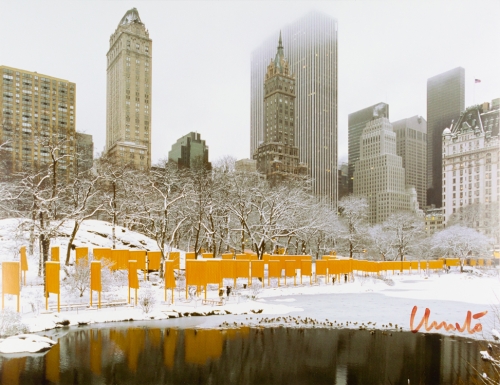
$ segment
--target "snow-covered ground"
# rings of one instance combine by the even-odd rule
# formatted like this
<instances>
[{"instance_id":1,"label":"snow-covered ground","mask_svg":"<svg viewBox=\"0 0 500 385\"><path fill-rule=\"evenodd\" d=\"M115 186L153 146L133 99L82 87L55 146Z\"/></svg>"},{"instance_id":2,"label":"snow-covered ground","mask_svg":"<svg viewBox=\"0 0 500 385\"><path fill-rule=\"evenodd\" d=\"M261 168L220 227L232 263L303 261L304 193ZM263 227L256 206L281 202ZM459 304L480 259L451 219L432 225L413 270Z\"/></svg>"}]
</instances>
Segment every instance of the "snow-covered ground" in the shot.
<instances>
[{"instance_id":1,"label":"snow-covered ground","mask_svg":"<svg viewBox=\"0 0 500 385\"><path fill-rule=\"evenodd\" d=\"M406 273L401 275L389 273L384 279L354 275L354 282L326 284L320 276L318 283L309 284L309 278L304 277L304 284L295 286L292 279L287 280L288 285L284 287L284 279L278 288L276 280L268 287L258 290L259 282L255 279L253 288L243 288L244 280L239 280L236 288L224 305L203 305L204 292L199 298L186 300L185 289L175 291L173 304L164 300L164 290L155 276L151 276L151 282L145 283L141 274L139 297L144 291L146 286L150 286L157 300L157 304L151 313L145 314L140 306L125 305L100 309L96 309L97 298L94 293L94 307L89 310L89 291L82 297L61 284L61 305L83 303L80 308L59 312L46 312L42 281L37 275L37 256L29 258L27 285L22 287L21 300L22 322L26 324L32 333L63 326L129 320L144 320L189 317L189 326L196 318L196 326L204 328L229 327L245 325L268 326L281 324L293 327L307 327L364 328L378 330L389 333L410 330L410 320L413 308L417 306L414 322L414 329L420 322L427 307L430 311L428 326L434 321L463 326L470 310L470 327L462 332L434 328L429 331L474 338L491 339L495 329L499 329L500 318L496 312L500 296L500 279L496 269L482 270L473 270L463 273L453 269L450 273L433 272L428 276L423 272ZM18 260L19 247L27 244L27 233L16 231L19 220L0 220L0 261ZM82 226L74 243L91 247L111 247L111 225L100 221L87 221ZM157 250L155 242L144 236L122 228L117 228L118 248L135 246L140 249ZM123 286L114 286L101 297L104 302L126 301L128 296L126 282ZM52 245L61 245L60 260L64 260L68 237L63 235L54 240ZM206 298L217 300L219 296L217 285L210 285ZM16 300L14 296L6 296L6 307L15 309ZM56 295L51 295L48 302L51 306L56 305ZM62 230L68 235L71 229L70 224ZM418 332L426 332L424 324ZM231 285L233 280L227 280L224 284ZM473 315L481 315L476 320Z\"/></svg>"}]
</instances>

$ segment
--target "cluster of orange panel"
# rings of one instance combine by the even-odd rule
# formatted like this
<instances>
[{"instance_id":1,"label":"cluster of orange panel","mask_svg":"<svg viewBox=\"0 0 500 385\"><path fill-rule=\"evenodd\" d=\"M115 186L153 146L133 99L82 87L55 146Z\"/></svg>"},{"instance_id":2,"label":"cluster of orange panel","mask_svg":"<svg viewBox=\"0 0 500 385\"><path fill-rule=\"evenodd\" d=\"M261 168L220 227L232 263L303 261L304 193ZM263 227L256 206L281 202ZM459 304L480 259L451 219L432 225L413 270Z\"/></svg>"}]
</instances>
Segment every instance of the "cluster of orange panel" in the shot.
<instances>
[{"instance_id":1,"label":"cluster of orange panel","mask_svg":"<svg viewBox=\"0 0 500 385\"><path fill-rule=\"evenodd\" d=\"M207 284L218 284L220 288L223 284L223 279L233 279L235 287L237 278L247 279L247 285L251 285L252 279L257 278L264 282L264 273L267 264L268 272L268 286L271 278L278 278L278 283L284 272L285 282L287 277L293 277L295 282L297 271L300 271L301 283L303 276L307 276L312 277L312 260L311 256L277 255L264 255L263 260L258 260L257 256L251 255L236 255L235 259L229 258L227 253L223 259L203 259L197 260L186 257L186 297L188 292L188 286L198 286L198 292L201 286L206 287Z\"/></svg>"}]
</instances>

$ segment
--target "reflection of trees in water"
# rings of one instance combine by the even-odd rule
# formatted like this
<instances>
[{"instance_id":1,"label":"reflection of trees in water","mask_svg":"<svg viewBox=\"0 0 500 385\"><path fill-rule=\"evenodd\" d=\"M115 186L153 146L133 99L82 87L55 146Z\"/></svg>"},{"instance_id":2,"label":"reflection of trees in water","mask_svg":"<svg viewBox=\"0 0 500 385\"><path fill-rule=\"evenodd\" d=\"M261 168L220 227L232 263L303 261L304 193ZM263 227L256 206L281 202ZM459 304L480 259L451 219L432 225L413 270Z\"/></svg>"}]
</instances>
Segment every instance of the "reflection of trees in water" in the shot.
<instances>
[{"instance_id":1,"label":"reflection of trees in water","mask_svg":"<svg viewBox=\"0 0 500 385\"><path fill-rule=\"evenodd\" d=\"M306 383L407 383L408 379L413 383L457 383L460 379L466 383L472 367L485 367L478 355L479 344L432 335L393 332L392 337L378 332L371 336L370 331L278 328L272 329L184 330L161 328L132 327L127 329L83 329L69 332L45 356L11 359L0 358L2 382L12 384L46 380L64 383L116 383L125 384L148 383L256 383L283 384Z\"/></svg>"}]
</instances>

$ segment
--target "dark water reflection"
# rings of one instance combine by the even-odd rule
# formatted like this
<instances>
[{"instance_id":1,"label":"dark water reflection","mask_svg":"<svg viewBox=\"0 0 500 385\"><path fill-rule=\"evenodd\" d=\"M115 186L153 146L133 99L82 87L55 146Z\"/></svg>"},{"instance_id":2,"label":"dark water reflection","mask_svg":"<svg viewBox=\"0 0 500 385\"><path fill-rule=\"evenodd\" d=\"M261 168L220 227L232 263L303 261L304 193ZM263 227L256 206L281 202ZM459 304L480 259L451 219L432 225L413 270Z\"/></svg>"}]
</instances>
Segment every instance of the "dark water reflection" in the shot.
<instances>
[{"instance_id":1,"label":"dark water reflection","mask_svg":"<svg viewBox=\"0 0 500 385\"><path fill-rule=\"evenodd\" d=\"M45 355L14 358L0 357L1 380L3 384L250 384L405 384L413 384L444 384L471 383L476 375L473 367L489 372L489 364L480 360L479 350L484 349L483 343L463 339L408 333L395 333L391 336L378 332L372 335L367 331L312 329L262 329L244 328L225 331L123 326L112 328L88 328L72 330L59 340L58 344Z\"/></svg>"}]
</instances>

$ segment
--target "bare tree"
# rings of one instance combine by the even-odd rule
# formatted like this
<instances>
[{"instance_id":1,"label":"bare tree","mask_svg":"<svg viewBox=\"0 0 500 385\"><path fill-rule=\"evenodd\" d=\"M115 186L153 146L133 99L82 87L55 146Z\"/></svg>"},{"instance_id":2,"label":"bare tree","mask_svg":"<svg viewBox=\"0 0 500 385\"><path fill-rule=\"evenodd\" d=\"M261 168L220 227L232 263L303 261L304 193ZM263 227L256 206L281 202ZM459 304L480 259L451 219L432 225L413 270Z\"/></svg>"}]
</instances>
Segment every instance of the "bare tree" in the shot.
<instances>
[{"instance_id":1,"label":"bare tree","mask_svg":"<svg viewBox=\"0 0 500 385\"><path fill-rule=\"evenodd\" d=\"M480 256L487 255L488 249L491 247L493 240L473 229L464 226L454 225L434 234L432 240L431 247L442 255L445 256L460 258L461 270L462 272L465 261L465 258L469 256Z\"/></svg>"},{"instance_id":2,"label":"bare tree","mask_svg":"<svg viewBox=\"0 0 500 385\"><path fill-rule=\"evenodd\" d=\"M365 247L367 236L366 238L368 227L367 222L368 210L369 206L365 198L350 195L342 198L338 204L339 218L342 225L342 229L339 237L343 241L346 246L346 249L349 253L349 257L353 258L353 254L362 252Z\"/></svg>"},{"instance_id":3,"label":"bare tree","mask_svg":"<svg viewBox=\"0 0 500 385\"><path fill-rule=\"evenodd\" d=\"M396 257L403 261L405 255L407 255L411 249L417 242L419 237L423 235L424 224L423 219L410 212L398 212L390 215L383 225L383 229L389 234L388 238L390 241Z\"/></svg>"},{"instance_id":4,"label":"bare tree","mask_svg":"<svg viewBox=\"0 0 500 385\"><path fill-rule=\"evenodd\" d=\"M393 243L393 234L386 230L380 223L368 229L368 232L370 236L370 247L380 256L383 261L389 260L393 260L395 257Z\"/></svg>"}]
</instances>

